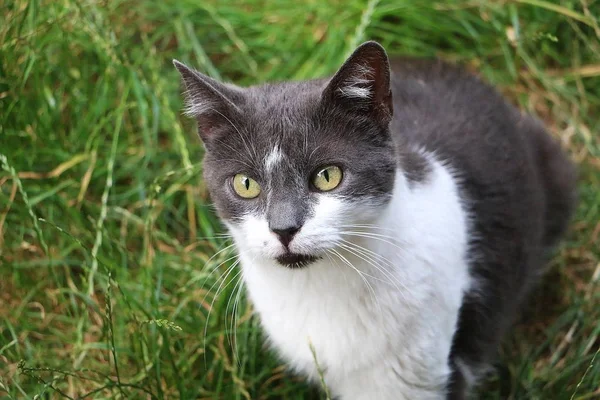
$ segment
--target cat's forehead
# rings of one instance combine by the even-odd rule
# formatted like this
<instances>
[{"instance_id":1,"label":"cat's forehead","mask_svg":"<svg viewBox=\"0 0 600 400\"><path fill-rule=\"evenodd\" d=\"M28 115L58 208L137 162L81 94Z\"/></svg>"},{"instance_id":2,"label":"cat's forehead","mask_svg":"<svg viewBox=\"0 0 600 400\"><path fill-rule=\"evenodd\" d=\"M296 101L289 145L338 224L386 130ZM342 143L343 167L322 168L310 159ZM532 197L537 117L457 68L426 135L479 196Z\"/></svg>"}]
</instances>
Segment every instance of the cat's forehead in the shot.
<instances>
[{"instance_id":1,"label":"cat's forehead","mask_svg":"<svg viewBox=\"0 0 600 400\"><path fill-rule=\"evenodd\" d=\"M323 91L328 82L323 80L301 82L291 82L251 87L245 89L245 100L241 106L241 115L236 119L231 119L227 129L223 133L211 146L211 159L221 161L220 168L224 168L225 162L234 163L232 167L241 168L266 178L270 173L297 172L307 173L325 163L335 163L356 164L358 158L363 158L370 150L373 142L366 139L368 131L373 129L373 124L367 119L355 116L342 109L323 105Z\"/></svg>"},{"instance_id":2,"label":"cat's forehead","mask_svg":"<svg viewBox=\"0 0 600 400\"><path fill-rule=\"evenodd\" d=\"M315 80L296 82L269 83L246 88L246 94L250 100L251 104L261 108L267 108L278 111L286 111L295 110L302 107L307 103L312 103L320 98L327 81L322 79Z\"/></svg>"},{"instance_id":3,"label":"cat's forehead","mask_svg":"<svg viewBox=\"0 0 600 400\"><path fill-rule=\"evenodd\" d=\"M246 104L247 114L253 122L266 128L279 129L284 128L293 129L307 123L315 117L314 113L317 111L320 100L322 89L322 85L317 82L303 82L293 83L270 84L249 88L248 93L248 100Z\"/></svg>"},{"instance_id":4,"label":"cat's forehead","mask_svg":"<svg viewBox=\"0 0 600 400\"><path fill-rule=\"evenodd\" d=\"M271 85L267 85L251 89L246 111L245 134L255 149L271 160L279 159L285 154L298 154L299 147L304 146L315 145L319 134L323 134L322 130L324 123L319 117L318 106L323 84L303 82Z\"/></svg>"}]
</instances>

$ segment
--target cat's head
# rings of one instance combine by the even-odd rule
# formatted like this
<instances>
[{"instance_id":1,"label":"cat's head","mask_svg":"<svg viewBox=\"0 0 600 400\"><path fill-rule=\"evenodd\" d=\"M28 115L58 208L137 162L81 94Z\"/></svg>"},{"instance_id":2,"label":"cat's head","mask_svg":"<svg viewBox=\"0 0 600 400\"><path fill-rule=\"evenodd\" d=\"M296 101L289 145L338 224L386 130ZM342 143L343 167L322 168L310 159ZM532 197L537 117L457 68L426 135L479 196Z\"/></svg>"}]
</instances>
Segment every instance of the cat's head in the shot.
<instances>
[{"instance_id":1,"label":"cat's head","mask_svg":"<svg viewBox=\"0 0 600 400\"><path fill-rule=\"evenodd\" d=\"M395 156L389 125L393 113L388 59L384 49L376 42L367 42L357 48L331 79L270 84L246 88L218 82L175 61L175 65L181 74L186 88L187 114L197 119L200 136L205 145L204 174L207 187L220 216L230 230L240 252L245 252L255 259L274 260L287 267L301 267L325 256L343 243L344 234L372 221L390 200L395 174Z\"/></svg>"}]
</instances>

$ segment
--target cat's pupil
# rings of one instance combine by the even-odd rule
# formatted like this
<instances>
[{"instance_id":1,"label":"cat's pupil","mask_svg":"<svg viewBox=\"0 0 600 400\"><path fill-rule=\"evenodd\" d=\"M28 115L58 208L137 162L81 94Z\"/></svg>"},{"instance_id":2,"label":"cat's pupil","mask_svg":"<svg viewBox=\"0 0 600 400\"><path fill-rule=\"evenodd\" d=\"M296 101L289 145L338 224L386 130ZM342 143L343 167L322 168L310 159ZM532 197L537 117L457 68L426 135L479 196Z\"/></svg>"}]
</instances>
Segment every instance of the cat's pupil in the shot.
<instances>
[{"instance_id":1,"label":"cat's pupil","mask_svg":"<svg viewBox=\"0 0 600 400\"><path fill-rule=\"evenodd\" d=\"M246 188L246 190L249 190L250 182L250 181L246 176L243 181L243 183Z\"/></svg>"},{"instance_id":2,"label":"cat's pupil","mask_svg":"<svg viewBox=\"0 0 600 400\"><path fill-rule=\"evenodd\" d=\"M322 174L326 181L329 182L329 174L327 169L326 169L322 171Z\"/></svg>"}]
</instances>

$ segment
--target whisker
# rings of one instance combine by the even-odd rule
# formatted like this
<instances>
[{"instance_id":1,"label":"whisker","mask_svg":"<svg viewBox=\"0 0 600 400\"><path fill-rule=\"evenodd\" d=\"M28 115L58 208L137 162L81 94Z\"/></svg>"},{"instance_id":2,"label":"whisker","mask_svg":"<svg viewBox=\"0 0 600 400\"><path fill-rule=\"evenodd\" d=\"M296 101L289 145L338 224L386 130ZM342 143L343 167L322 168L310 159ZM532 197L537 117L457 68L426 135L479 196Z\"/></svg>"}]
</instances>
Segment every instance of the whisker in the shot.
<instances>
[{"instance_id":1,"label":"whisker","mask_svg":"<svg viewBox=\"0 0 600 400\"><path fill-rule=\"evenodd\" d=\"M326 252L325 254L330 262L331 262L331 264L335 265L338 270L342 271L341 268L337 262L333 259L329 253L330 252ZM344 273L342 273L346 282L347 283L348 283L348 279L346 274Z\"/></svg>"},{"instance_id":2,"label":"whisker","mask_svg":"<svg viewBox=\"0 0 600 400\"><path fill-rule=\"evenodd\" d=\"M209 236L203 237L196 236L195 239L200 240L222 239L230 239L234 237L230 234L226 233L220 233L222 234L217 234L213 236Z\"/></svg>"},{"instance_id":3,"label":"whisker","mask_svg":"<svg viewBox=\"0 0 600 400\"><path fill-rule=\"evenodd\" d=\"M217 110L213 110L216 112L229 122L229 123L236 131L242 140L243 143L246 149L252 156L251 160L258 160L260 159L257 154L255 148L248 144L247 140L238 128L231 120Z\"/></svg>"},{"instance_id":4,"label":"whisker","mask_svg":"<svg viewBox=\"0 0 600 400\"><path fill-rule=\"evenodd\" d=\"M372 236L374 237L378 237L387 239L394 242L405 243L407 242L402 240L394 236L380 233L371 232L365 231L360 231L344 230L341 232L348 233L359 234Z\"/></svg>"},{"instance_id":5,"label":"whisker","mask_svg":"<svg viewBox=\"0 0 600 400\"><path fill-rule=\"evenodd\" d=\"M250 155L242 153L239 149L235 148L222 139L216 139L216 142L221 146L226 148L231 151L232 155L237 156L235 155L239 156L235 158L223 159L219 159L222 161L230 161L242 164L246 166L251 169L255 168L255 166L242 160ZM248 149L247 145L246 147L247 151Z\"/></svg>"},{"instance_id":6,"label":"whisker","mask_svg":"<svg viewBox=\"0 0 600 400\"><path fill-rule=\"evenodd\" d=\"M234 347L234 351L235 357L238 363L238 366L241 367L241 362L239 356L239 348L237 338L237 330L238 324L233 325L233 332L235 343ZM239 286L238 291L236 298L234 302L233 314L234 322L238 311L241 295L243 292L243 284ZM239 282L242 282L242 278L240 275Z\"/></svg>"},{"instance_id":7,"label":"whisker","mask_svg":"<svg viewBox=\"0 0 600 400\"><path fill-rule=\"evenodd\" d=\"M351 224L349 225L339 225L340 228L358 228L371 229L381 231L387 231L396 233L397 229L388 228L373 224Z\"/></svg>"},{"instance_id":8,"label":"whisker","mask_svg":"<svg viewBox=\"0 0 600 400\"><path fill-rule=\"evenodd\" d=\"M381 315L382 313L381 305L378 300L374 290L372 286L368 281L365 276L371 276L368 274L364 273L359 270L344 256L334 249L329 249L330 253L331 252L355 271L361 277L363 281L366 285L370 292L374 301L377 305Z\"/></svg>"},{"instance_id":9,"label":"whisker","mask_svg":"<svg viewBox=\"0 0 600 400\"><path fill-rule=\"evenodd\" d=\"M384 263L384 265L388 267L393 270L397 267L391 260L381 255L366 247L344 239L339 240L345 244L352 247L358 251L369 257ZM404 258L402 253L395 253L395 257L401 260ZM406 290L410 292L409 288L400 281L397 282L403 286ZM390 273L389 270L386 269L387 272Z\"/></svg>"},{"instance_id":10,"label":"whisker","mask_svg":"<svg viewBox=\"0 0 600 400\"><path fill-rule=\"evenodd\" d=\"M383 235L374 234L370 233L359 232L349 231L342 231L341 234L344 235L359 237L377 240L395 247L400 250L404 251L406 249L402 247L401 248L400 244L406 244L406 242L399 244L397 239Z\"/></svg>"},{"instance_id":11,"label":"whisker","mask_svg":"<svg viewBox=\"0 0 600 400\"><path fill-rule=\"evenodd\" d=\"M382 260L383 260L389 264L387 265L394 266L394 262L380 254L379 254L372 250L349 240L343 239L339 239L339 242L344 243L351 246L355 246L355 247L365 251L373 256ZM403 256L400 254L395 254L396 257L401 256L399 257Z\"/></svg>"},{"instance_id":12,"label":"whisker","mask_svg":"<svg viewBox=\"0 0 600 400\"><path fill-rule=\"evenodd\" d=\"M208 329L208 326L214 303L218 297L221 291L226 289L231 282L228 282L221 290L221 286L227 281L227 278L239 263L240 261L238 258L226 271L226 273L220 283L216 293L215 293L210 305L208 314L206 319L204 331L203 349L205 356L206 354L206 341ZM241 269L233 277L232 282L236 277L241 274ZM205 363L206 365L206 355L205 357ZM209 291L212 290L213 285Z\"/></svg>"},{"instance_id":13,"label":"whisker","mask_svg":"<svg viewBox=\"0 0 600 400\"><path fill-rule=\"evenodd\" d=\"M205 264L205 268L212 260L213 259L221 253L230 249L236 245L233 243L223 248L214 254L209 258Z\"/></svg>"},{"instance_id":14,"label":"whisker","mask_svg":"<svg viewBox=\"0 0 600 400\"><path fill-rule=\"evenodd\" d=\"M239 298L239 294L241 291L242 276L238 273L239 277L230 295L226 306L225 315L225 320L227 320L230 305L232 299L235 299L231 315L231 320L230 329L228 333L228 340L230 347L234 348L234 352L237 360L237 345L236 336L234 328L235 318L236 304Z\"/></svg>"},{"instance_id":15,"label":"whisker","mask_svg":"<svg viewBox=\"0 0 600 400\"><path fill-rule=\"evenodd\" d=\"M204 287L205 284L212 275L217 271L219 271L219 268L223 265L237 258L237 254L234 254L234 255L226 259L221 262L208 273L208 275L204 276L204 278L201 284L200 283L200 287ZM205 296L202 300L203 302L206 298L206 297L210 292L214 286L220 279L220 277L218 277L215 283L211 287ZM194 280L187 283L185 287L186 291L191 284L195 283L196 279L192 279Z\"/></svg>"},{"instance_id":16,"label":"whisker","mask_svg":"<svg viewBox=\"0 0 600 400\"><path fill-rule=\"evenodd\" d=\"M178 289L178 292L182 292L188 290L190 286L194 285L198 280L203 279L203 281L199 287L203 287L205 283L210 277L214 272L218 270L220 266L237 257L237 255L228 258L221 262L210 270L209 274L205 276L203 275L194 277L189 281L182 287ZM211 256L206 262L202 271L206 268L213 259L220 254L225 252L229 252L234 245L232 244L220 250Z\"/></svg>"},{"instance_id":17,"label":"whisker","mask_svg":"<svg viewBox=\"0 0 600 400\"><path fill-rule=\"evenodd\" d=\"M370 256L361 249L344 244L340 244L341 247L353 254L357 257L361 259L366 262L378 271L383 274L388 281L382 281L393 285L401 296L403 296L406 300L410 300L406 295L406 293L410 294L411 290L399 279L396 277L387 269L382 265L375 264L377 260ZM393 268L393 265L388 263L388 267L389 266ZM364 248L363 248L365 250L369 250Z\"/></svg>"},{"instance_id":18,"label":"whisker","mask_svg":"<svg viewBox=\"0 0 600 400\"><path fill-rule=\"evenodd\" d=\"M380 268L378 265L374 264L375 259L374 261L373 257L370 257L362 251L357 248L354 247L346 244L340 243L339 246L364 261L368 263L373 267L378 269ZM386 282L386 281L376 277L372 277L382 282ZM391 283L394 284L391 281L387 283ZM401 288L395 287L399 290Z\"/></svg>"},{"instance_id":19,"label":"whisker","mask_svg":"<svg viewBox=\"0 0 600 400\"><path fill-rule=\"evenodd\" d=\"M356 249L374 258L384 262L389 267L392 269L397 268L394 262L380 254L379 254L368 248L351 241L343 239L340 239L339 242L343 243ZM402 253L395 253L395 257L401 260L404 258Z\"/></svg>"},{"instance_id":20,"label":"whisker","mask_svg":"<svg viewBox=\"0 0 600 400\"><path fill-rule=\"evenodd\" d=\"M229 310L231 305L231 301L236 298L235 297L236 291L241 281L241 277L239 278L235 284L233 289L229 295L227 303L225 310L225 318L226 320L229 314ZM228 341L231 347L233 347L233 343L231 339L230 335L228 335ZM233 308L232 310L232 315L233 313ZM231 333L231 328L230 331Z\"/></svg>"}]
</instances>

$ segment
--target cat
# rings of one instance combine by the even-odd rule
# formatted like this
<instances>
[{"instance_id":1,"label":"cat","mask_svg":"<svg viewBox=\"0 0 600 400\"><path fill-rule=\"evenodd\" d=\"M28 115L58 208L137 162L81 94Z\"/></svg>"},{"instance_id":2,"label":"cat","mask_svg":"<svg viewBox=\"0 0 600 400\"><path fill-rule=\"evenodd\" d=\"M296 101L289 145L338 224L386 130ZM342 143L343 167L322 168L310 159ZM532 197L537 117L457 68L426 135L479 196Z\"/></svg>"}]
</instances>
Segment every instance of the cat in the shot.
<instances>
[{"instance_id":1,"label":"cat","mask_svg":"<svg viewBox=\"0 0 600 400\"><path fill-rule=\"evenodd\" d=\"M331 78L266 84L244 88L216 81L174 60L186 88L186 113L197 120L199 135L205 146L203 178L219 215L233 238L240 259L243 278L250 298L272 345L291 368L313 380L319 379L317 361L331 395L342 400L410 399L414 400L465 399L493 362L499 344L544 269L545 262L566 229L576 202L574 165L538 120L519 111L486 83L459 68L437 60L389 59L383 47L372 40L359 46Z\"/></svg>"}]
</instances>

